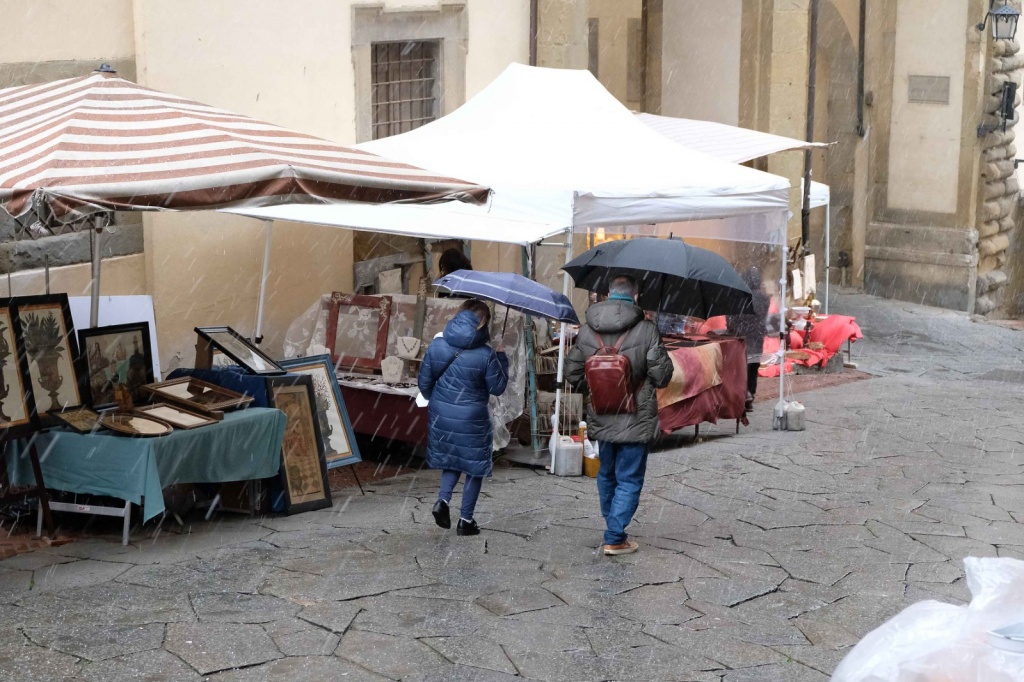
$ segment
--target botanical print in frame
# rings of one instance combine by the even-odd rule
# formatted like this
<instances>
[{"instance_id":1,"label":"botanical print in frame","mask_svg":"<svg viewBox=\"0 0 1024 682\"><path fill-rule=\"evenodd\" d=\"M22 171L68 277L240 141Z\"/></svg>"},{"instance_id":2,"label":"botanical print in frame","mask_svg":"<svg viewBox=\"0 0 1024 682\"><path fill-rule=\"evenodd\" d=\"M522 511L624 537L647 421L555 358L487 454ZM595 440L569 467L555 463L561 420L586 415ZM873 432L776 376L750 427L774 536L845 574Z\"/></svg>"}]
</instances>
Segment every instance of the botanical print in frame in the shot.
<instances>
[{"instance_id":1,"label":"botanical print in frame","mask_svg":"<svg viewBox=\"0 0 1024 682\"><path fill-rule=\"evenodd\" d=\"M336 368L341 370L362 369L379 370L381 361L385 355L393 301L390 296L371 296L345 295L335 291L331 296L326 337L326 343Z\"/></svg>"},{"instance_id":2,"label":"botanical print in frame","mask_svg":"<svg viewBox=\"0 0 1024 682\"><path fill-rule=\"evenodd\" d=\"M284 374L284 370L273 360L230 327L196 327L195 331L202 338L209 342L214 348L218 349L252 374L263 375L277 375Z\"/></svg>"},{"instance_id":3,"label":"botanical print in frame","mask_svg":"<svg viewBox=\"0 0 1024 682\"><path fill-rule=\"evenodd\" d=\"M81 386L75 364L78 354L77 344L67 294L13 298L12 304L21 342L20 353L23 366L29 377L31 390L36 409L40 415L66 410L83 405Z\"/></svg>"},{"instance_id":4,"label":"botanical print in frame","mask_svg":"<svg viewBox=\"0 0 1024 682\"><path fill-rule=\"evenodd\" d=\"M0 301L0 430L8 437L19 437L32 430L34 409L31 392L27 390L28 380L22 364L19 360L19 351L12 312L9 301Z\"/></svg>"},{"instance_id":5,"label":"botanical print in frame","mask_svg":"<svg viewBox=\"0 0 1024 682\"><path fill-rule=\"evenodd\" d=\"M88 403L95 409L101 410L116 405L115 386L122 384L127 387L135 404L144 403L148 396L141 388L154 381L153 363L148 322L133 323L79 330L79 373L85 380Z\"/></svg>"},{"instance_id":6,"label":"botanical print in frame","mask_svg":"<svg viewBox=\"0 0 1024 682\"><path fill-rule=\"evenodd\" d=\"M361 457L341 391L335 376L330 356L326 355L289 359L280 363L289 373L307 375L312 378L318 417L325 451L327 467L331 468L352 464L361 461Z\"/></svg>"},{"instance_id":7,"label":"botanical print in frame","mask_svg":"<svg viewBox=\"0 0 1024 682\"><path fill-rule=\"evenodd\" d=\"M319 424L315 414L315 401L312 379L306 375L266 379L269 404L284 413L287 421L282 449L280 470L285 497L285 512L289 514L330 507L332 503Z\"/></svg>"}]
</instances>

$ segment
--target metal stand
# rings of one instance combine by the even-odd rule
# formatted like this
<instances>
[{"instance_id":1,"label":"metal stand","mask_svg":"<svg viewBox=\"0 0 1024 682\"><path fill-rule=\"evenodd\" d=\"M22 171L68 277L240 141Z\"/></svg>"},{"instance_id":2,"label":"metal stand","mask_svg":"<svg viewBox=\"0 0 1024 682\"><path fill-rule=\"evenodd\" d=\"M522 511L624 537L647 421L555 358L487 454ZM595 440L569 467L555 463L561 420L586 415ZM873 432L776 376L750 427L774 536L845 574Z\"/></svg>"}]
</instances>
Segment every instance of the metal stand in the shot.
<instances>
[{"instance_id":1,"label":"metal stand","mask_svg":"<svg viewBox=\"0 0 1024 682\"><path fill-rule=\"evenodd\" d=\"M60 502L52 502L48 504L54 511L123 518L122 539L122 546L128 546L131 514L131 502L126 500L124 507L113 507ZM45 512L41 500L37 517L37 535L41 535Z\"/></svg>"}]
</instances>

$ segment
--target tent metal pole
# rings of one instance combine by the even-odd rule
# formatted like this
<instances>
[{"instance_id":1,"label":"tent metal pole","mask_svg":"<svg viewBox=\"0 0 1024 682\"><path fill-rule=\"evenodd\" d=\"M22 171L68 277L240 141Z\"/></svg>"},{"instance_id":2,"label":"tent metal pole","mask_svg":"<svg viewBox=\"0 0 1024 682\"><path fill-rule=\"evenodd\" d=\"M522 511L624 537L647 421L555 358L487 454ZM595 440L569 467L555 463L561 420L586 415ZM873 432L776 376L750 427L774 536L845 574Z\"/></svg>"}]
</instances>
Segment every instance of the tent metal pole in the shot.
<instances>
[{"instance_id":1,"label":"tent metal pole","mask_svg":"<svg viewBox=\"0 0 1024 682\"><path fill-rule=\"evenodd\" d=\"M556 393L554 407L554 414L556 419L560 418L562 388L564 379L564 367L566 348L566 334L567 324L563 321L560 325L559 348L556 381ZM565 255L565 265L572 261L573 248L573 230L570 226L566 232ZM570 291L570 275L563 270L563 294L568 296ZM550 472L555 473L555 456L553 451L551 455Z\"/></svg>"},{"instance_id":2,"label":"tent metal pole","mask_svg":"<svg viewBox=\"0 0 1024 682\"><path fill-rule=\"evenodd\" d=\"M831 210L831 202L829 198L829 202L826 204L825 229L825 282L824 311L826 315L829 313L829 296L831 257L830 224Z\"/></svg>"},{"instance_id":3,"label":"tent metal pole","mask_svg":"<svg viewBox=\"0 0 1024 682\"><path fill-rule=\"evenodd\" d=\"M779 362L780 367L779 382L779 407L783 406L785 402L784 395L785 361L786 343L787 339L786 322L786 298L787 268L789 248L787 243L784 242L782 252L782 260L780 286L780 335Z\"/></svg>"},{"instance_id":4,"label":"tent metal pole","mask_svg":"<svg viewBox=\"0 0 1024 682\"><path fill-rule=\"evenodd\" d=\"M261 344L263 339L262 328L266 289L269 271L269 265L271 252L272 240L273 221L265 219L265 245L260 284L254 339L255 344Z\"/></svg>"},{"instance_id":5,"label":"tent metal pole","mask_svg":"<svg viewBox=\"0 0 1024 682\"><path fill-rule=\"evenodd\" d=\"M527 370L528 396L530 415L531 444L534 453L540 452L538 425L537 390L535 356L533 333L533 321L531 316L526 315L524 321L524 328ZM531 278L531 264L527 246L522 246L521 253L523 276Z\"/></svg>"},{"instance_id":6,"label":"tent metal pole","mask_svg":"<svg viewBox=\"0 0 1024 682\"><path fill-rule=\"evenodd\" d=\"M101 236L102 230L98 218L90 232L90 241L92 253L92 276L91 291L90 314L90 327L95 329L98 325L101 273Z\"/></svg>"}]
</instances>

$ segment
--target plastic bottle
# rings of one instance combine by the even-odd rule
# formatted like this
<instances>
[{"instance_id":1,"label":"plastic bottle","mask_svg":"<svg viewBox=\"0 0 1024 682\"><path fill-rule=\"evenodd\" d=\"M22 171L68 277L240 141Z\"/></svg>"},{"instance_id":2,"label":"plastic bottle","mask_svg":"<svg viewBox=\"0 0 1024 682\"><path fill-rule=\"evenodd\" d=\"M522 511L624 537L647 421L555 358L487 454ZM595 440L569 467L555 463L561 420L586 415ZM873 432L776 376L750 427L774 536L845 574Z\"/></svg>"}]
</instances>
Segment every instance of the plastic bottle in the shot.
<instances>
[{"instance_id":1,"label":"plastic bottle","mask_svg":"<svg viewBox=\"0 0 1024 682\"><path fill-rule=\"evenodd\" d=\"M586 442L587 438L587 425L585 421L580 421L578 429L578 434L580 442Z\"/></svg>"}]
</instances>

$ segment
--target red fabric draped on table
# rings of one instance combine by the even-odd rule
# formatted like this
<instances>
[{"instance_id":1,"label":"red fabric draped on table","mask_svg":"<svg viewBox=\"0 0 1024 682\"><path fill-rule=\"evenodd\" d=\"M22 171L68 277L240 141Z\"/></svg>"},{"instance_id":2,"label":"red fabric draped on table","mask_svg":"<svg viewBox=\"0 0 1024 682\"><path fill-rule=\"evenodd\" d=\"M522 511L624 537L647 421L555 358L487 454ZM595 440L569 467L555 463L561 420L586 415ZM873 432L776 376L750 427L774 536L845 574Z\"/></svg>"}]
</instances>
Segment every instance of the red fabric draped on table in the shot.
<instances>
[{"instance_id":1,"label":"red fabric draped on table","mask_svg":"<svg viewBox=\"0 0 1024 682\"><path fill-rule=\"evenodd\" d=\"M743 339L732 337L710 339L709 344L717 345L721 353L721 364L719 372L719 383L688 398L668 405L659 411L660 430L666 434L682 428L706 422L715 423L719 420L739 420L746 424L745 411L746 387L746 345ZM706 345L692 348L672 349L673 363L679 354L692 354L699 357Z\"/></svg>"}]
</instances>

